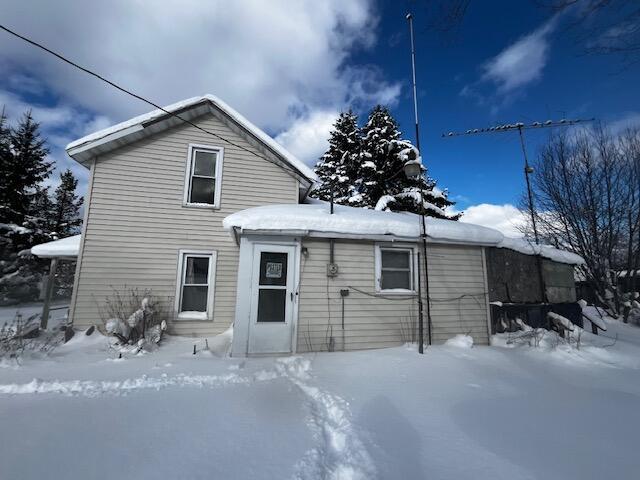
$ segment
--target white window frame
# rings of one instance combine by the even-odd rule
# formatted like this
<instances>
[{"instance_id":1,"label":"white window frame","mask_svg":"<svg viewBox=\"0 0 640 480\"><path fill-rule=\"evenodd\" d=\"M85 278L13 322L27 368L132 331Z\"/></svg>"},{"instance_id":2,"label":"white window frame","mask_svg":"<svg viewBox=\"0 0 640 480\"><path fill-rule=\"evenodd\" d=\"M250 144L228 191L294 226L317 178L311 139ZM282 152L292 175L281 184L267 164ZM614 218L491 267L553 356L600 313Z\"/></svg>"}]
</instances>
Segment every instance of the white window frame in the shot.
<instances>
[{"instance_id":1,"label":"white window frame","mask_svg":"<svg viewBox=\"0 0 640 480\"><path fill-rule=\"evenodd\" d=\"M184 187L183 206L193 208L215 209L220 208L222 178L223 166L224 148L216 146L197 144L189 144L186 162ZM216 162L214 183L215 181L214 204L194 203L190 201L191 187L195 162L195 152L202 151L214 153L217 155Z\"/></svg>"},{"instance_id":2,"label":"white window frame","mask_svg":"<svg viewBox=\"0 0 640 480\"><path fill-rule=\"evenodd\" d=\"M417 247L410 245L399 245L377 244L375 246L375 283L376 293L388 295L398 294L399 295L413 295L417 294L417 283L416 279L417 265ZM382 289L382 250L397 250L408 251L411 256L409 264L410 268L410 277L411 289Z\"/></svg>"},{"instance_id":3,"label":"white window frame","mask_svg":"<svg viewBox=\"0 0 640 480\"><path fill-rule=\"evenodd\" d=\"M176 287L175 304L176 317L178 320L203 321L211 321L213 318L217 257L217 251L213 250L201 250L181 249L179 252ZM185 274L185 265L187 257L209 257L207 304L205 315L194 316L181 311L182 297Z\"/></svg>"}]
</instances>

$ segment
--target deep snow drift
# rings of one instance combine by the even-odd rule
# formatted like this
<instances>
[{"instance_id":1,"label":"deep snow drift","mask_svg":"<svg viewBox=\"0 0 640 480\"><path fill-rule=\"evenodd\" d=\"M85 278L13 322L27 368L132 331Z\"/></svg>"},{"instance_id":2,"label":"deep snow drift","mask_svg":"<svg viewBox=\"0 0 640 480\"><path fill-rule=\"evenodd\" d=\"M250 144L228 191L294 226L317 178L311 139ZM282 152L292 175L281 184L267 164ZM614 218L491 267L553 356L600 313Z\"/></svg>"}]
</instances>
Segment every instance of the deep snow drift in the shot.
<instances>
[{"instance_id":1,"label":"deep snow drift","mask_svg":"<svg viewBox=\"0 0 640 480\"><path fill-rule=\"evenodd\" d=\"M209 340L209 351L203 339L167 337L159 351L121 359L104 336L79 334L45 358L25 358L20 367L4 361L0 370L0 477L25 479L56 478L234 478L369 479L373 478L502 479L567 479L636 478L640 465L637 453L640 395L640 328L607 319L607 337L582 333L580 349L560 343L553 334L545 335L536 349L507 334L494 337L494 347L474 346L471 337L459 336L418 356L415 346L361 352L312 354L282 358L237 359L222 356L230 336Z\"/></svg>"}]
</instances>

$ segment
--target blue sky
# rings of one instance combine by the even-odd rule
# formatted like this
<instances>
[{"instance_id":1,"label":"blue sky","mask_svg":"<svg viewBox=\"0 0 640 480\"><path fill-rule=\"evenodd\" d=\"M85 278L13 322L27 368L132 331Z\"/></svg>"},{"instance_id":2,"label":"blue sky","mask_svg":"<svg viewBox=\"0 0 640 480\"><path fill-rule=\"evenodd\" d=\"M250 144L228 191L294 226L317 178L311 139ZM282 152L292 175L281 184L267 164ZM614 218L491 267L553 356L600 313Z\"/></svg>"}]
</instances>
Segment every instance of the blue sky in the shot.
<instances>
[{"instance_id":1,"label":"blue sky","mask_svg":"<svg viewBox=\"0 0 640 480\"><path fill-rule=\"evenodd\" d=\"M640 64L624 65L619 57L583 55L583 46L564 30L569 15L555 19L532 1L472 1L456 36L448 41L429 27L430 17L424 2L377 2L365 0L313 2L193 1L187 6L117 0L106 5L74 0L21 2L9 0L0 5L2 23L61 52L158 103L166 104L203 93L214 93L229 103L310 164L325 148L328 130L337 112L352 106L363 114L376 102L389 104L407 138L414 139L410 75L409 42L405 12L413 10L415 18L422 150L428 170L468 214L466 218L481 223L518 222L515 205L523 191L522 158L516 134L508 133L443 139L441 133L502 123L592 116L612 123L616 128L640 122L639 94ZM0 31L0 101L13 119L28 107L42 124L59 169L71 167L81 179L80 190L86 189L86 172L66 157L63 149L67 142L151 109ZM528 150L532 159L549 132L528 133ZM38 17L30 14L35 7L42 13Z\"/></svg>"}]
</instances>

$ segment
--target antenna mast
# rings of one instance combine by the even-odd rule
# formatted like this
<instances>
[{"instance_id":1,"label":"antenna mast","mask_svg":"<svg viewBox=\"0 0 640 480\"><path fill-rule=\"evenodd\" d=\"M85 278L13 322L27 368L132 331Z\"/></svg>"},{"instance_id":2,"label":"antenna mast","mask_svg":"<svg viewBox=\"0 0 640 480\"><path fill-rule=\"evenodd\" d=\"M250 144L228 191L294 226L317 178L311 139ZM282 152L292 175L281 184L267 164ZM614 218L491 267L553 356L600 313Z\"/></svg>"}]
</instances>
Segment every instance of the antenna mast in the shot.
<instances>
[{"instance_id":1,"label":"antenna mast","mask_svg":"<svg viewBox=\"0 0 640 480\"><path fill-rule=\"evenodd\" d=\"M421 152L420 148L419 129L418 111L417 102L416 72L415 63L415 49L414 40L413 21L413 17L411 13L409 13L405 16L409 24L410 35L411 51L412 73L413 102L414 104L415 131L416 139L416 147L419 152Z\"/></svg>"},{"instance_id":2,"label":"antenna mast","mask_svg":"<svg viewBox=\"0 0 640 480\"><path fill-rule=\"evenodd\" d=\"M539 236L537 228L534 203L529 175L533 173L533 169L529 164L527 156L523 130L571 126L582 123L594 121L596 119L592 118L590 119L576 119L570 120L564 119L557 121L548 120L544 122L534 122L527 124L520 122L512 124L497 125L492 127L471 129L464 132L453 132L443 133L441 137L453 137L471 135L485 133L497 133L517 130L519 134L520 142L524 160L524 170L528 196L528 204L534 233L535 243L539 245Z\"/></svg>"}]
</instances>

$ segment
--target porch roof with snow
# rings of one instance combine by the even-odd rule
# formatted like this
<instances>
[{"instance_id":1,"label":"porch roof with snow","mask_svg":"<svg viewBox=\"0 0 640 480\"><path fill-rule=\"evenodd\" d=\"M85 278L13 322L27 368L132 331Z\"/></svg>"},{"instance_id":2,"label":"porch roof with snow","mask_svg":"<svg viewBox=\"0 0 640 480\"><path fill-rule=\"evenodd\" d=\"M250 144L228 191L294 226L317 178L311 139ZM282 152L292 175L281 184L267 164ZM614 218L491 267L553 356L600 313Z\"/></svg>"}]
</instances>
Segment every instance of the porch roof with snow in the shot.
<instances>
[{"instance_id":1,"label":"porch roof with snow","mask_svg":"<svg viewBox=\"0 0 640 480\"><path fill-rule=\"evenodd\" d=\"M255 207L237 212L226 217L223 221L224 228L242 233L296 235L329 238L345 238L380 241L417 241L420 237L420 221L417 215L409 213L397 213L335 205L333 215L327 202L312 201L314 203L287 205L274 205ZM570 264L580 264L584 261L580 256L545 245L534 245L523 239L506 238L499 230L473 224L427 217L427 235L429 243L473 245L512 249L527 255L539 255L554 261Z\"/></svg>"},{"instance_id":2,"label":"porch roof with snow","mask_svg":"<svg viewBox=\"0 0 640 480\"><path fill-rule=\"evenodd\" d=\"M193 97L130 119L102 130L95 132L70 143L66 147L67 153L79 163L84 164L95 156L136 141L164 130L183 123L182 119L190 121L215 109L241 128L244 132L264 146L279 159L285 166L289 167L298 179L309 184L313 183L317 178L315 172L289 152L263 131L219 98L210 94L201 96ZM217 138L221 142L225 143L223 139Z\"/></svg>"},{"instance_id":3,"label":"porch roof with snow","mask_svg":"<svg viewBox=\"0 0 640 480\"><path fill-rule=\"evenodd\" d=\"M81 235L77 235L37 245L31 248L31 253L36 256L42 258L62 258L73 259L77 257L79 252Z\"/></svg>"}]
</instances>

